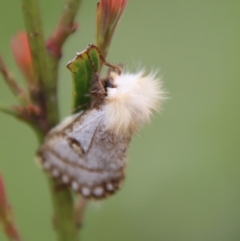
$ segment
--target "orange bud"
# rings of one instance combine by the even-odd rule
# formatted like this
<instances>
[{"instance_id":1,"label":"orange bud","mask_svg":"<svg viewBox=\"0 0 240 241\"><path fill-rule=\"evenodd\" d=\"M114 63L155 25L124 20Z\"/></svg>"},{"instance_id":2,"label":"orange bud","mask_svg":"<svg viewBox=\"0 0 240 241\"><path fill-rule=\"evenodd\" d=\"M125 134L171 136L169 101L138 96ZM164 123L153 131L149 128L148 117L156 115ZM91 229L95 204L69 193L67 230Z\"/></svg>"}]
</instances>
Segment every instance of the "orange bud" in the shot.
<instances>
[{"instance_id":1,"label":"orange bud","mask_svg":"<svg viewBox=\"0 0 240 241\"><path fill-rule=\"evenodd\" d=\"M11 40L11 47L13 55L18 66L29 84L32 84L34 80L34 73L32 60L30 48L28 38L26 32L18 32Z\"/></svg>"},{"instance_id":2,"label":"orange bud","mask_svg":"<svg viewBox=\"0 0 240 241\"><path fill-rule=\"evenodd\" d=\"M108 47L109 47L111 40L118 23L123 12L128 1L129 0L100 0L100 1L97 6L96 30L96 39L97 45L104 56L105 58L106 56Z\"/></svg>"}]
</instances>

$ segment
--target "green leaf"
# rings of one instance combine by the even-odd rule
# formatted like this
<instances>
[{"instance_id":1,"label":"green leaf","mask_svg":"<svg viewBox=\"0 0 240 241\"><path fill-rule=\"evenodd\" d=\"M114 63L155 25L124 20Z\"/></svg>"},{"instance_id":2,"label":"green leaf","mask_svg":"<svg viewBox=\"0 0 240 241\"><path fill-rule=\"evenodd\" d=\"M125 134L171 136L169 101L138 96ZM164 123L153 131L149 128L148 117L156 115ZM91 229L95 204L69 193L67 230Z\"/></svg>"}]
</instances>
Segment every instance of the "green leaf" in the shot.
<instances>
[{"instance_id":1,"label":"green leaf","mask_svg":"<svg viewBox=\"0 0 240 241\"><path fill-rule=\"evenodd\" d=\"M77 54L77 55L73 60L69 62L67 66L70 71L71 71L72 75L73 90L72 95L72 103L73 113L79 112L80 110L84 110L88 108L91 99L89 95L89 91L91 87L94 76L100 69L100 55L99 51L97 47L93 45L89 45L87 49L82 52Z\"/></svg>"}]
</instances>

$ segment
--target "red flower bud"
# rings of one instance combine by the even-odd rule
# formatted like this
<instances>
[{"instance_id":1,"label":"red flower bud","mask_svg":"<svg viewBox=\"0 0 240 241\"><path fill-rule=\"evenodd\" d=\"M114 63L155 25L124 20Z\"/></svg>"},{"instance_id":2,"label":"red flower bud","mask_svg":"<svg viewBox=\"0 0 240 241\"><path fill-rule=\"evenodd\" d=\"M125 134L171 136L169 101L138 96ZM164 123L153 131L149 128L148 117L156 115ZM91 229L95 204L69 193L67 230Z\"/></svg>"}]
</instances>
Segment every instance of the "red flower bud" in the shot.
<instances>
[{"instance_id":1,"label":"red flower bud","mask_svg":"<svg viewBox=\"0 0 240 241\"><path fill-rule=\"evenodd\" d=\"M30 48L28 38L26 33L24 32L19 32L12 38L11 42L11 46L12 52L16 62L20 69L23 74L27 80L28 83L31 84L34 82L34 73L32 60Z\"/></svg>"},{"instance_id":2,"label":"red flower bud","mask_svg":"<svg viewBox=\"0 0 240 241\"><path fill-rule=\"evenodd\" d=\"M105 58L106 56L108 47L109 47L113 34L116 28L120 18L123 12L128 1L129 0L100 0L100 1L97 6L96 30L96 39L97 45L104 56Z\"/></svg>"}]
</instances>

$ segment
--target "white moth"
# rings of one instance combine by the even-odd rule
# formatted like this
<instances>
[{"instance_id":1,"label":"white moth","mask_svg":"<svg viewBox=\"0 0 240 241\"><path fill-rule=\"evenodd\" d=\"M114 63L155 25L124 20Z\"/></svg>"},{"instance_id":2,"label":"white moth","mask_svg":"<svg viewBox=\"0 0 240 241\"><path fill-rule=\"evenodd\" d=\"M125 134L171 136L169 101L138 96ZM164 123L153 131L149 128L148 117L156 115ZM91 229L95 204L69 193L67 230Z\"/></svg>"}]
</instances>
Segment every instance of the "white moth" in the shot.
<instances>
[{"instance_id":1,"label":"white moth","mask_svg":"<svg viewBox=\"0 0 240 241\"><path fill-rule=\"evenodd\" d=\"M149 121L153 111L158 110L164 97L164 93L161 87L160 80L156 78L155 74L146 75L144 70L134 74L126 72L119 67L119 72L110 67L107 78L101 79L96 75L95 85L91 93L93 97L93 101L90 109L67 118L59 125L49 132L43 144L38 151L38 156L43 168L49 171L53 177L58 178L62 184L70 185L73 190L79 192L84 198L103 198L117 191L119 188L124 178L126 163L127 152L132 135L138 131L140 126Z\"/></svg>"}]
</instances>

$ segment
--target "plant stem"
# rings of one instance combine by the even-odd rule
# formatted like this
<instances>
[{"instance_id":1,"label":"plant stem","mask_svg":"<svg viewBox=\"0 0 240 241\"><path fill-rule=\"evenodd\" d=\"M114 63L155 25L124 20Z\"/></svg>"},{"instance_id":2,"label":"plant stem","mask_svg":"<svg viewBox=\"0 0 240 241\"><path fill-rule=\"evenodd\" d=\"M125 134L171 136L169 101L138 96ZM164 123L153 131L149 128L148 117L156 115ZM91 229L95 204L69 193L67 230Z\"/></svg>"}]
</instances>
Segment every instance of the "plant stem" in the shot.
<instances>
[{"instance_id":1,"label":"plant stem","mask_svg":"<svg viewBox=\"0 0 240 241\"><path fill-rule=\"evenodd\" d=\"M63 45L66 40L69 36L71 34L77 30L78 24L74 23L74 19L76 15L78 9L81 2L81 0L67 0L65 5L61 16L55 28L48 41L47 40L47 45L48 49L53 56L57 58L60 58L62 54L61 51Z\"/></svg>"},{"instance_id":2,"label":"plant stem","mask_svg":"<svg viewBox=\"0 0 240 241\"><path fill-rule=\"evenodd\" d=\"M46 47L43 31L41 24L40 13L37 0L21 0L26 29L28 34L34 69L37 86L36 102L37 102L41 109L43 114L42 119L47 123L40 136L38 132L38 137L41 144L47 131L59 122L59 116L56 93L57 80L58 74L57 75L59 59L52 55L51 54ZM78 241L78 231L75 223L74 208L74 204L71 192L67 187L63 187L59 188L57 184L52 178L48 177L48 181L51 192L51 196L53 205L57 236L59 241ZM76 13L80 0L71 0L70 2L74 3L74 8L65 15L70 17L65 19L73 19ZM64 35L64 41L61 41L61 47L67 36Z\"/></svg>"},{"instance_id":3,"label":"plant stem","mask_svg":"<svg viewBox=\"0 0 240 241\"><path fill-rule=\"evenodd\" d=\"M25 24L26 29L28 34L29 41L32 57L35 75L36 83L37 81L36 92L36 101L40 105L46 116L47 124L45 132L47 131L58 123L59 119L59 115L57 102L56 89L56 80L55 75L56 69L51 69L49 62L49 56L45 45L45 41L42 27L41 23L40 14L39 8L37 0L21 0L23 13Z\"/></svg>"},{"instance_id":4,"label":"plant stem","mask_svg":"<svg viewBox=\"0 0 240 241\"><path fill-rule=\"evenodd\" d=\"M5 104L0 103L0 111L2 112L10 115L17 118L19 117L19 113L11 106L3 105Z\"/></svg>"},{"instance_id":5,"label":"plant stem","mask_svg":"<svg viewBox=\"0 0 240 241\"><path fill-rule=\"evenodd\" d=\"M24 104L29 103L29 98L25 90L22 89L19 85L15 79L13 75L8 69L2 57L0 55L0 72L2 75L4 79L6 84L7 84L9 88L12 92L18 99L20 103Z\"/></svg>"},{"instance_id":6,"label":"plant stem","mask_svg":"<svg viewBox=\"0 0 240 241\"><path fill-rule=\"evenodd\" d=\"M3 229L3 230L9 241L21 241L21 240L18 229L17 228L15 224L15 222L11 206L10 205L8 200L7 195L5 188L4 181L3 183L3 178L0 173L0 223Z\"/></svg>"},{"instance_id":7,"label":"plant stem","mask_svg":"<svg viewBox=\"0 0 240 241\"><path fill-rule=\"evenodd\" d=\"M49 187L50 187L53 198L53 202L55 209L55 215L53 220L59 241L78 241L79 237L77 227L75 220L74 207L73 203L73 198L70 190L69 189L64 187L65 186L58 186L55 180L49 178Z\"/></svg>"}]
</instances>

